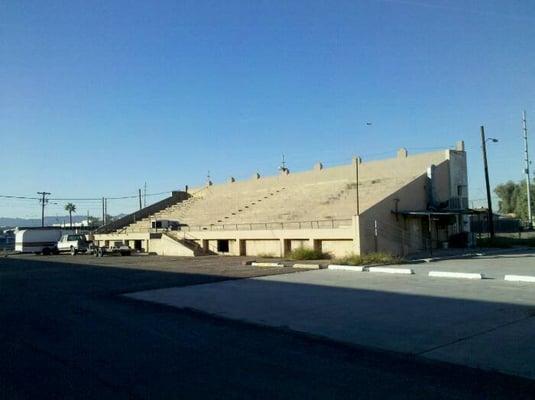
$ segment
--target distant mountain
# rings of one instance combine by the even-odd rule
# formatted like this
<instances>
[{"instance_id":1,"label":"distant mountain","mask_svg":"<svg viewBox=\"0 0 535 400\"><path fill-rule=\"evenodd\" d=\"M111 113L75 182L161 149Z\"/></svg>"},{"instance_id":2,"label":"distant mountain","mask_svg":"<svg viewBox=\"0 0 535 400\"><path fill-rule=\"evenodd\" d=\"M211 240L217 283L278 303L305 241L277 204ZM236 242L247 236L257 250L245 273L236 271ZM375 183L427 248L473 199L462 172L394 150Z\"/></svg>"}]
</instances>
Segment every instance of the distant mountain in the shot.
<instances>
[{"instance_id":1,"label":"distant mountain","mask_svg":"<svg viewBox=\"0 0 535 400\"><path fill-rule=\"evenodd\" d=\"M41 226L41 219L39 218L28 219L24 218L18 218L0 217L0 227L37 227ZM68 215L64 216L51 216L45 217L45 226L51 226L54 224L69 223L69 216ZM86 220L88 216L78 215L72 215L73 223L80 222ZM127 214L122 213L111 218L116 219L126 216Z\"/></svg>"},{"instance_id":2,"label":"distant mountain","mask_svg":"<svg viewBox=\"0 0 535 400\"><path fill-rule=\"evenodd\" d=\"M0 217L0 227L36 227L41 226L41 219L12 218L6 217ZM58 223L69 222L69 215L65 216L58 216L60 217L53 216L45 217L45 226L50 226ZM84 216L73 215L73 223L83 221L88 217Z\"/></svg>"}]
</instances>

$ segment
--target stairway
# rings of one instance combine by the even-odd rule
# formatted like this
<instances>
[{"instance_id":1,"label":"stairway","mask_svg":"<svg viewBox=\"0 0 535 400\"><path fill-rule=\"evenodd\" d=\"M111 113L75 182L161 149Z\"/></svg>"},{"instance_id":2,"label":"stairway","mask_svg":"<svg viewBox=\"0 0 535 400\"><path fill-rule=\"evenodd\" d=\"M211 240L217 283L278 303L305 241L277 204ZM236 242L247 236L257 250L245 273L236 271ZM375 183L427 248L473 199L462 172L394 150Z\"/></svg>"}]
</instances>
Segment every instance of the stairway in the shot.
<instances>
[{"instance_id":1,"label":"stairway","mask_svg":"<svg viewBox=\"0 0 535 400\"><path fill-rule=\"evenodd\" d=\"M214 253L205 250L196 242L192 239L186 239L188 238L181 239L177 237L171 232L165 232L161 235L171 239L177 243L187 248L192 251L194 256L198 256L214 254Z\"/></svg>"}]
</instances>

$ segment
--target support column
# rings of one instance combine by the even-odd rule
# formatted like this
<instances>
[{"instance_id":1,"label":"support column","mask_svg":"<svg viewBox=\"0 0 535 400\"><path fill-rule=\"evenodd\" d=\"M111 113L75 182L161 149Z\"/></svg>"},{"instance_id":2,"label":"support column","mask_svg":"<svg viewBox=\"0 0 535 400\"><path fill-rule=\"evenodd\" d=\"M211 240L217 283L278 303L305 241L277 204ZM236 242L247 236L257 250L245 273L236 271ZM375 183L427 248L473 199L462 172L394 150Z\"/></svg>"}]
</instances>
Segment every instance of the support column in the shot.
<instances>
[{"instance_id":1,"label":"support column","mask_svg":"<svg viewBox=\"0 0 535 400\"><path fill-rule=\"evenodd\" d=\"M281 257L285 257L290 253L291 249L291 241L288 239L280 239L280 245L281 253Z\"/></svg>"},{"instance_id":2,"label":"support column","mask_svg":"<svg viewBox=\"0 0 535 400\"><path fill-rule=\"evenodd\" d=\"M309 239L309 248L314 250L315 251L321 251L321 241L317 239Z\"/></svg>"},{"instance_id":3,"label":"support column","mask_svg":"<svg viewBox=\"0 0 535 400\"><path fill-rule=\"evenodd\" d=\"M209 243L208 239L201 239L201 246L204 251L207 252L209 251Z\"/></svg>"}]
</instances>

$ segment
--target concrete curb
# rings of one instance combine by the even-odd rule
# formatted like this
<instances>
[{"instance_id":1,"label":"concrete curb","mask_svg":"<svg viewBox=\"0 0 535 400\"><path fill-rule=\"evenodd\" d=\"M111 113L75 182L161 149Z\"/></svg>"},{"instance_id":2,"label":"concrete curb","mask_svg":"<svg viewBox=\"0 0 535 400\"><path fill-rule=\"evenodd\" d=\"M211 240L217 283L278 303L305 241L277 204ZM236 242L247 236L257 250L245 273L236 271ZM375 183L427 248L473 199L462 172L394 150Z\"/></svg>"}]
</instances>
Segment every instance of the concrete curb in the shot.
<instances>
[{"instance_id":1,"label":"concrete curb","mask_svg":"<svg viewBox=\"0 0 535 400\"><path fill-rule=\"evenodd\" d=\"M422 263L428 263L456 259L465 259L477 257L491 256L493 255L500 254L523 253L521 252L531 251L535 250L534 248L526 247L519 247L517 248L507 248L491 250L486 251L482 248L473 251L473 252L455 255L439 257L435 257L407 260L407 263L411 264Z\"/></svg>"},{"instance_id":2,"label":"concrete curb","mask_svg":"<svg viewBox=\"0 0 535 400\"><path fill-rule=\"evenodd\" d=\"M430 271L428 275L430 277L456 278L459 279L475 279L479 280L484 278L484 274L478 273L465 273L457 272L437 271Z\"/></svg>"},{"instance_id":3,"label":"concrete curb","mask_svg":"<svg viewBox=\"0 0 535 400\"><path fill-rule=\"evenodd\" d=\"M369 267L368 270L370 272L382 273L399 274L404 274L411 275L415 274L413 269L405 268L401 268L381 267Z\"/></svg>"},{"instance_id":4,"label":"concrete curb","mask_svg":"<svg viewBox=\"0 0 535 400\"><path fill-rule=\"evenodd\" d=\"M333 264L334 265L329 265L328 264L327 269L332 270L342 270L356 272L366 272L368 267L362 266L340 265L337 265Z\"/></svg>"},{"instance_id":5,"label":"concrete curb","mask_svg":"<svg viewBox=\"0 0 535 400\"><path fill-rule=\"evenodd\" d=\"M272 262L251 262L252 267L253 266L262 267L284 267L284 264L280 263Z\"/></svg>"},{"instance_id":6,"label":"concrete curb","mask_svg":"<svg viewBox=\"0 0 535 400\"><path fill-rule=\"evenodd\" d=\"M292 265L293 268L311 269L321 269L321 266L318 264L309 264L297 263Z\"/></svg>"},{"instance_id":7,"label":"concrete curb","mask_svg":"<svg viewBox=\"0 0 535 400\"><path fill-rule=\"evenodd\" d=\"M524 282L535 283L535 276L515 275L505 275L504 279L505 281L520 282Z\"/></svg>"}]
</instances>

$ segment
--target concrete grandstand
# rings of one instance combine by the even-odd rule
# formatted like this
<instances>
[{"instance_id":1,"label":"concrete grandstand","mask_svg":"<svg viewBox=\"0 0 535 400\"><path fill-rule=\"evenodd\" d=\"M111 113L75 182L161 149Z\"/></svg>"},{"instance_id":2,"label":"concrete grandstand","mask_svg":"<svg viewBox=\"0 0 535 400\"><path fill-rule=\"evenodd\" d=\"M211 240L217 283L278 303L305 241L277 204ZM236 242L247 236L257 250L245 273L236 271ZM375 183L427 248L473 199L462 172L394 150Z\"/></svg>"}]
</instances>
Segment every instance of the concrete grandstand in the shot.
<instances>
[{"instance_id":1,"label":"concrete grandstand","mask_svg":"<svg viewBox=\"0 0 535 400\"><path fill-rule=\"evenodd\" d=\"M311 171L292 173L285 169L278 176L260 177L257 173L250 180L238 181L232 178L225 184L211 184L185 192L176 190L170 197L100 228L93 236L99 246L121 241L140 251L151 252L162 255L191 256L206 254L241 255L267 255L282 257L298 247L309 247L340 257L351 253L358 254L379 251L402 255L441 245L452 236L468 229L466 214L468 202L466 156L463 143L459 142L455 149L412 155L402 148L395 158L366 162L354 157L351 164L327 168L318 162Z\"/></svg>"}]
</instances>

